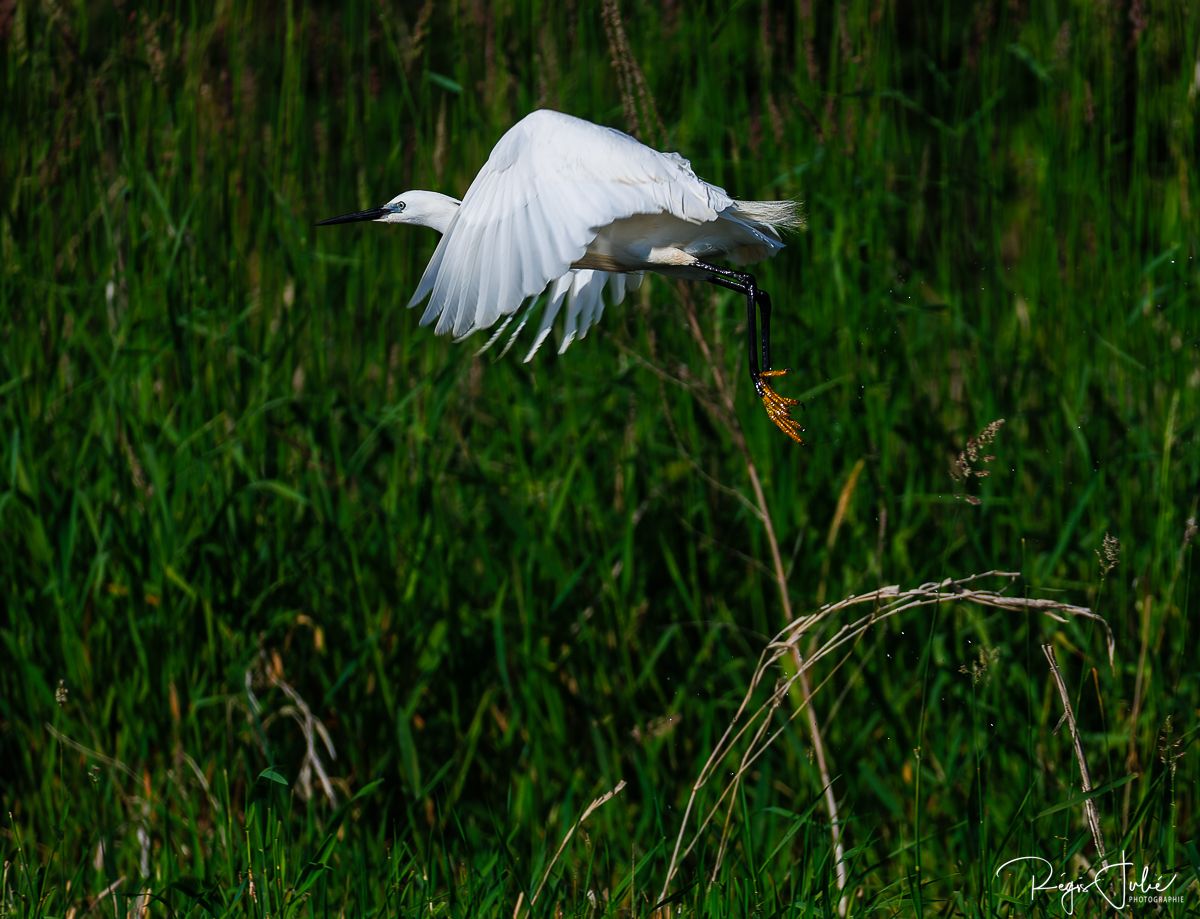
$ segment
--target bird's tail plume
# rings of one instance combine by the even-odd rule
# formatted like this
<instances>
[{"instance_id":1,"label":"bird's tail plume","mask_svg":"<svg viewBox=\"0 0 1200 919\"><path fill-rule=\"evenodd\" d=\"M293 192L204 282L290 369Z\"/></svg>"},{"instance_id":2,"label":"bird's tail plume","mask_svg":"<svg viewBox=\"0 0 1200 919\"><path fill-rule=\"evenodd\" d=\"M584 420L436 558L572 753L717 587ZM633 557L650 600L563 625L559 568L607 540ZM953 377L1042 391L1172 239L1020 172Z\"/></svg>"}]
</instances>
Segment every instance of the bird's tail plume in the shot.
<instances>
[{"instance_id":1,"label":"bird's tail plume","mask_svg":"<svg viewBox=\"0 0 1200 919\"><path fill-rule=\"evenodd\" d=\"M762 201L739 201L735 202L734 210L740 216L750 221L769 226L778 230L782 229L798 231L807 228L807 219L802 202L794 200Z\"/></svg>"}]
</instances>

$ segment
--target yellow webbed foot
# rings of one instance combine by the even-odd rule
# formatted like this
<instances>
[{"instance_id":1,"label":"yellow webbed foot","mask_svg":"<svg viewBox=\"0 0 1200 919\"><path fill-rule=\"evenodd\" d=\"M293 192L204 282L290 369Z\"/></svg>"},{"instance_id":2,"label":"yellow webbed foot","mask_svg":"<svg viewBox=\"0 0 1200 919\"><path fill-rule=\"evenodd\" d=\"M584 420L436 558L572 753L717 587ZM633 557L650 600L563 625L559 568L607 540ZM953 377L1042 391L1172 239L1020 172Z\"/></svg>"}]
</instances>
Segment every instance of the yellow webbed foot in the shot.
<instances>
[{"instance_id":1,"label":"yellow webbed foot","mask_svg":"<svg viewBox=\"0 0 1200 919\"><path fill-rule=\"evenodd\" d=\"M766 378L780 377L786 374L787 370L780 369L762 371L755 381L756 390L770 419L784 434L797 443L804 443L800 435L803 429L797 421L791 417L790 408L799 404L799 400L781 395L765 382Z\"/></svg>"}]
</instances>

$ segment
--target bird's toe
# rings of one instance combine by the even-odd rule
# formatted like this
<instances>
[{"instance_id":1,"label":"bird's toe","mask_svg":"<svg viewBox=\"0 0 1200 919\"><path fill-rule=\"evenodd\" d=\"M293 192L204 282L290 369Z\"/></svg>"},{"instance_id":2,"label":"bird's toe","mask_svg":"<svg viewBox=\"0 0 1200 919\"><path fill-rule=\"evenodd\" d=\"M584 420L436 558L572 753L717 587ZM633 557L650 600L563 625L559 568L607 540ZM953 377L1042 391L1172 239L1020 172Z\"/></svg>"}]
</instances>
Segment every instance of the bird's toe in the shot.
<instances>
[{"instance_id":1,"label":"bird's toe","mask_svg":"<svg viewBox=\"0 0 1200 919\"><path fill-rule=\"evenodd\" d=\"M779 394L775 389L765 382L765 378L773 378L785 375L787 370L765 370L755 379L755 386L769 418L783 433L796 443L803 443L801 435L804 429L790 414L791 408L799 404L799 400Z\"/></svg>"}]
</instances>

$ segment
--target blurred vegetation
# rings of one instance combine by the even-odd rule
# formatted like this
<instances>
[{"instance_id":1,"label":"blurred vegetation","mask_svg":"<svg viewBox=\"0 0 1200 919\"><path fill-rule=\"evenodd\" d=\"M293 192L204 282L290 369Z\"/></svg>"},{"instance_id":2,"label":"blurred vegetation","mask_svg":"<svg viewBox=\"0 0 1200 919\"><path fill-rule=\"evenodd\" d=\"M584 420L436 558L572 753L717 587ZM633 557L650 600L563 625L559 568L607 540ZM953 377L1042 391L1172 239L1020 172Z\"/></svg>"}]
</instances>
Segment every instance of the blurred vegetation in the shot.
<instances>
[{"instance_id":1,"label":"blurred vegetation","mask_svg":"<svg viewBox=\"0 0 1200 919\"><path fill-rule=\"evenodd\" d=\"M647 915L654 905L691 785L742 696L765 640L786 623L746 458L763 481L796 615L853 593L997 568L1022 572L1021 591L1091 606L1111 621L1118 645L1112 670L1096 629L953 605L881 625L813 680L846 835L854 914L1026 914L1020 879L994 870L1017 855L1094 858L1079 804L1079 776L1039 643L1054 642L1072 691L1110 849L1169 874L1197 908L1197 799L1196 515L1200 481L1199 18L1186 2L969 2L631 3L464 2L385 5L104 4L0 1L0 112L0 562L4 575L0 693L1 912L36 916L108 911L507 916L535 890L564 835L592 799L625 778L627 790L592 815L557 862L534 913ZM651 110L700 175L745 198L803 197L811 226L757 276L775 300L776 360L795 369L779 389L803 396L808 445L797 449L768 422L743 376L743 304L731 294L652 279L564 356L497 360L430 334L404 306L436 239L426 231L367 226L314 232L312 222L422 186L460 195L503 130L539 105L651 135ZM743 784L715 883L719 830L706 834L675 885L669 915L832 915L838 902L819 776L798 720ZM980 477L952 475L969 437L1003 417ZM738 382L734 428L710 409L716 372ZM705 342L685 327L682 296L695 302ZM1107 533L1120 541L1114 568L1098 552Z\"/></svg>"}]
</instances>

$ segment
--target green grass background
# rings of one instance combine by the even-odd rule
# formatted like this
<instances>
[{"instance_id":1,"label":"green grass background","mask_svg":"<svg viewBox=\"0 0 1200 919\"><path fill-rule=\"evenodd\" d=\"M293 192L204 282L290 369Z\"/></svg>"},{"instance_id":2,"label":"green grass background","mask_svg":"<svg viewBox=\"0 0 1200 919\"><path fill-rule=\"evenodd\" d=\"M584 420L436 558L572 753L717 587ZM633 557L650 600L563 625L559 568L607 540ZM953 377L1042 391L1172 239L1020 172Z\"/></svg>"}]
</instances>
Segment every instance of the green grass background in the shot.
<instances>
[{"instance_id":1,"label":"green grass background","mask_svg":"<svg viewBox=\"0 0 1200 919\"><path fill-rule=\"evenodd\" d=\"M312 222L422 186L460 195L505 127L539 105L630 129L601 8L581 0L329 5L0 2L0 304L0 642L0 913L294 914L507 916L534 891L563 836L594 796L628 782L569 842L533 912L540 915L648 915L655 905L691 785L742 696L761 648L785 622L737 433L708 410L714 370L686 326L677 285L654 278L564 356L495 359L430 334L404 306L436 241L429 231L370 226L313 231ZM1029 898L1000 862L1037 853L1075 873L1094 854L1079 804L1079 774L1039 643L1056 644L1096 784L1108 847L1176 878L1180 914L1200 909L1196 738L1200 700L1194 519L1200 485L1200 127L1200 18L1187 2L697 3L621 3L622 26L668 137L703 176L746 198L803 197L811 226L757 276L775 300L776 361L795 369L778 388L803 396L808 445L796 448L768 422L743 376L743 305L732 293L691 290L713 362L737 383L736 416L768 499L797 615L853 593L997 568L1022 572L1016 592L1091 606L1110 619L1118 644L1112 670L1095 627L955 605L913 613L869 631L840 665L818 667L816 700L845 827L854 915L1062 915L1057 897ZM715 882L720 832L705 833L660 915L833 916L838 902L820 781L802 722L794 723L742 784ZM328 731L336 759L317 741L339 804L302 792L305 738L287 684ZM971 435L1002 417L986 478L955 482L951 465ZM1103 578L1097 552L1106 533L1120 539L1120 563Z\"/></svg>"}]
</instances>

